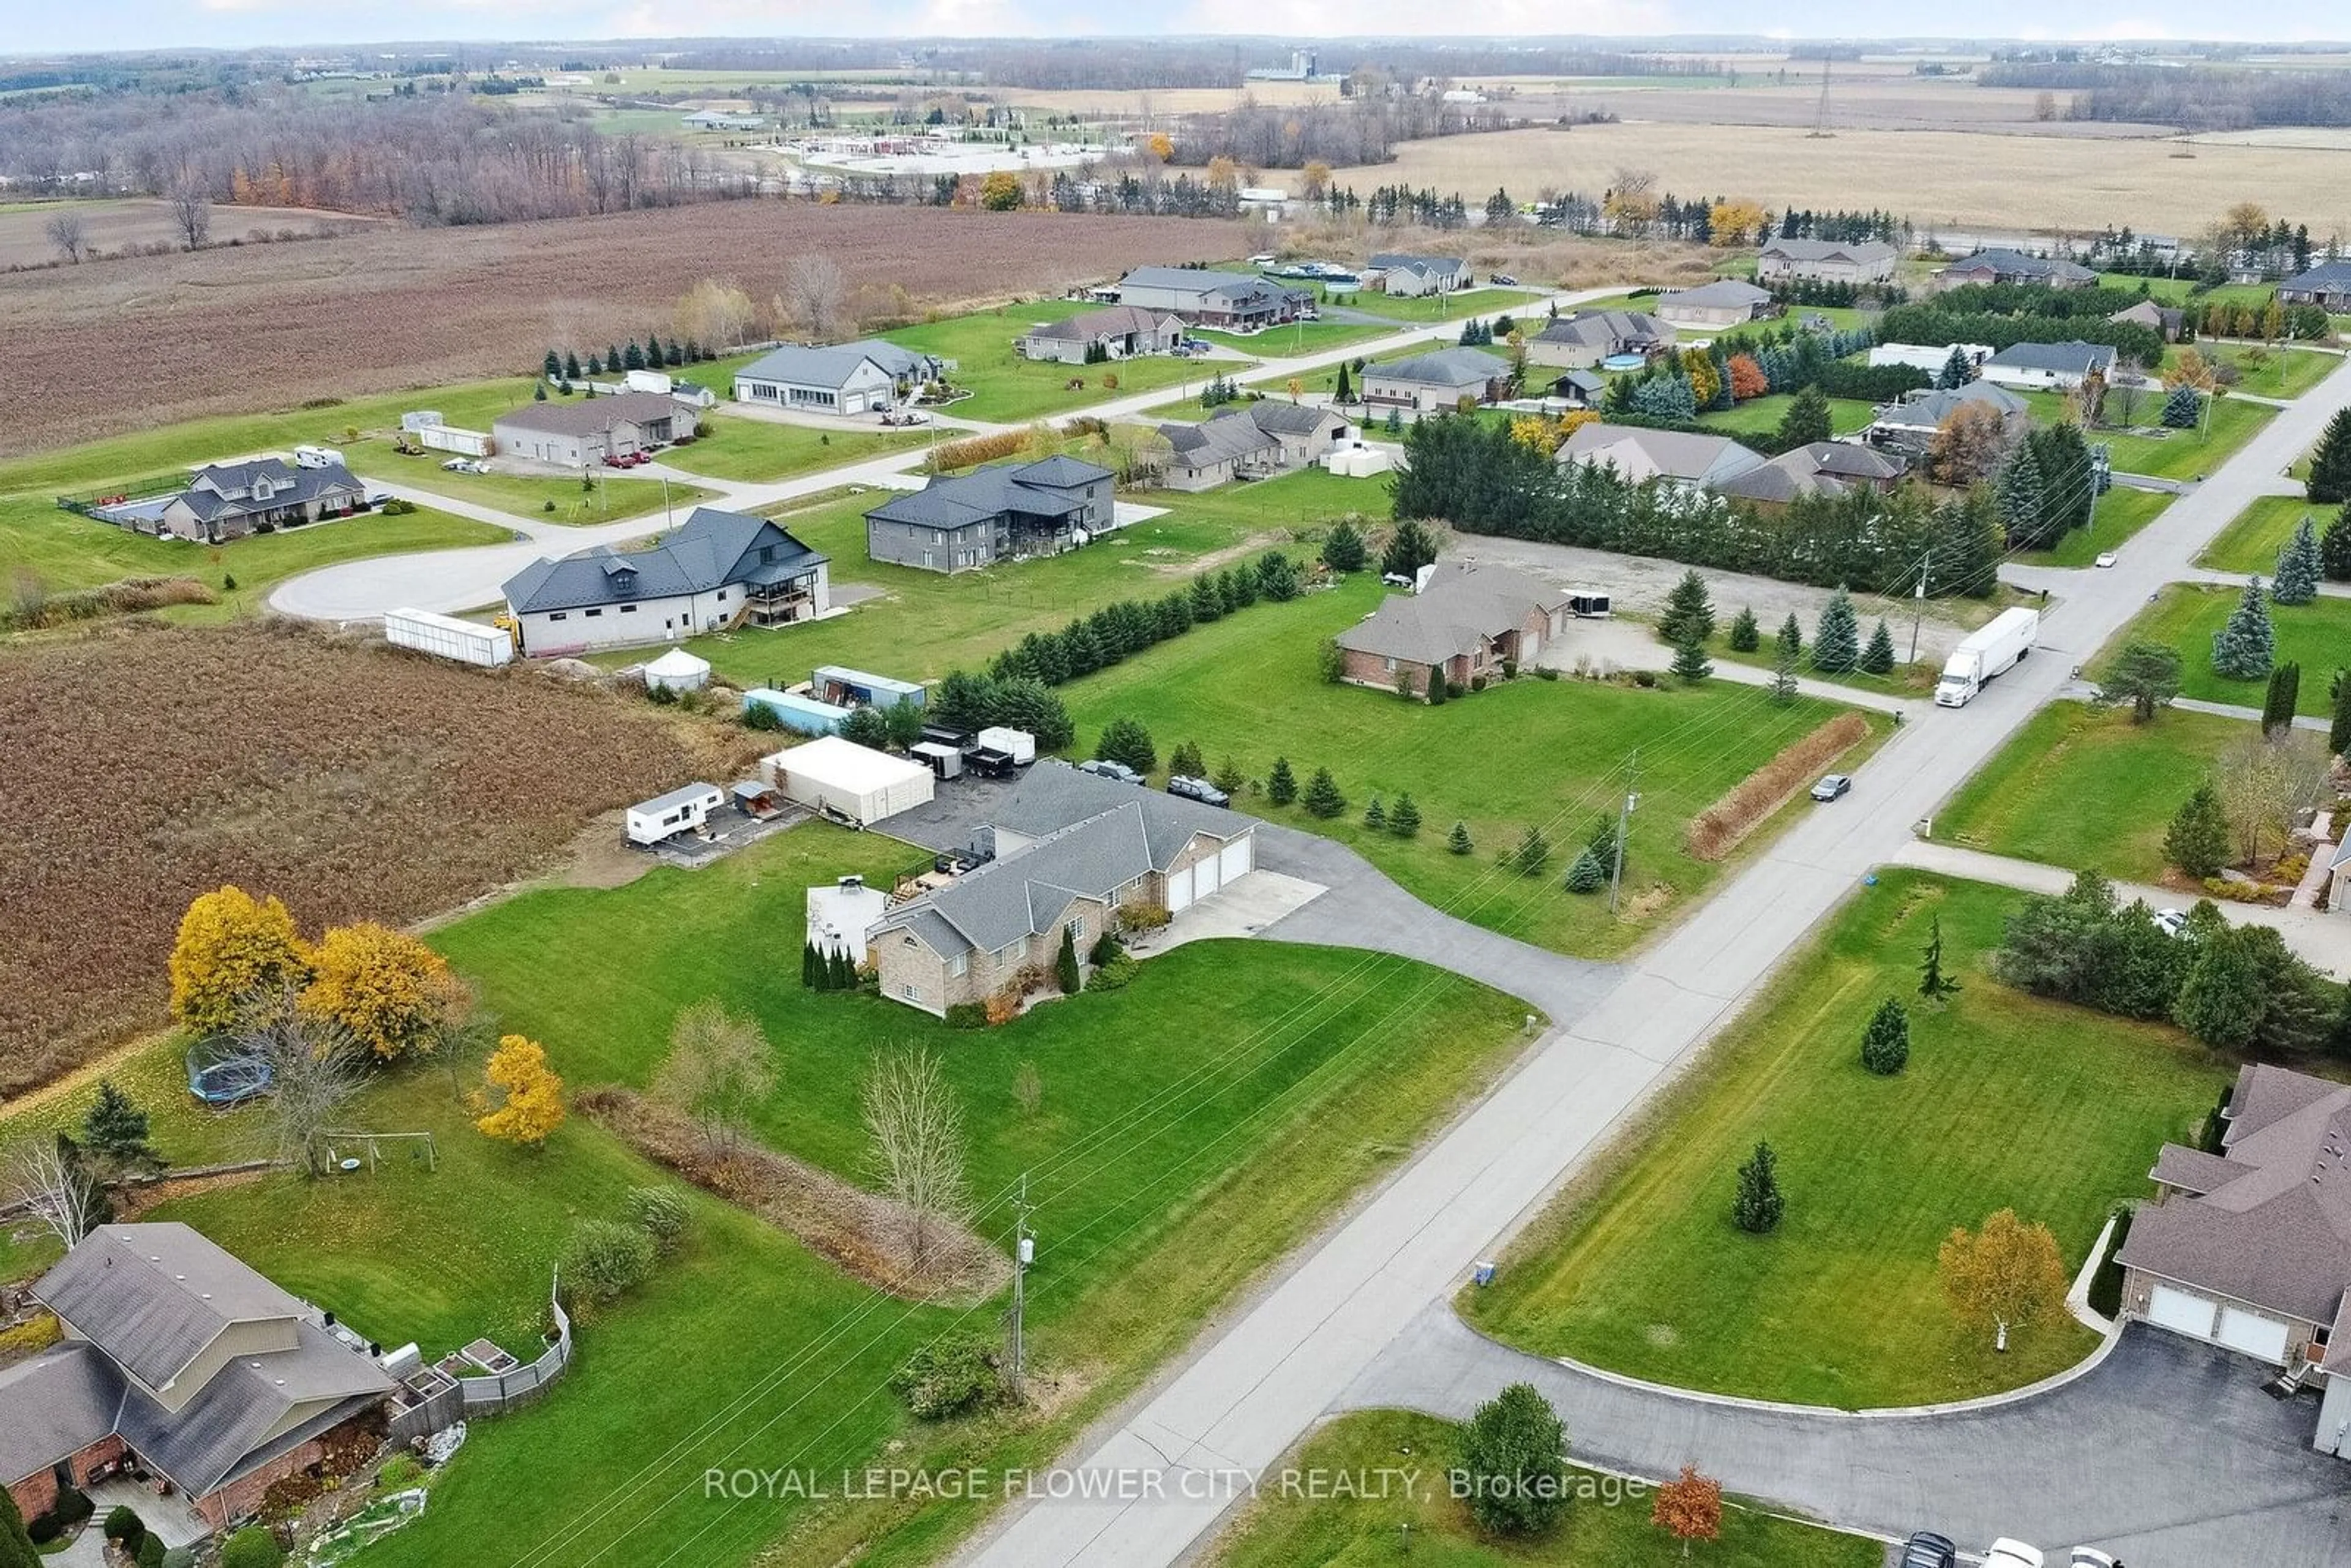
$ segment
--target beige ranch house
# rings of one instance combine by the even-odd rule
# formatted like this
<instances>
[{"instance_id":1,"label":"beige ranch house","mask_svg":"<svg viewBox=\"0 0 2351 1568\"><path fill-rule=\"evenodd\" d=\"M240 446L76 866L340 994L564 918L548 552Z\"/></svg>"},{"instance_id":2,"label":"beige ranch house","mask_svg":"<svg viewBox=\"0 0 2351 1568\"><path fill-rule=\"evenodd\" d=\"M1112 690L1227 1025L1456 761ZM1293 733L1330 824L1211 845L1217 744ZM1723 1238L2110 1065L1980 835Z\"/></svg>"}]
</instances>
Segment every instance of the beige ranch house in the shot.
<instances>
[{"instance_id":1,"label":"beige ranch house","mask_svg":"<svg viewBox=\"0 0 2351 1568\"><path fill-rule=\"evenodd\" d=\"M1393 691L1408 680L1414 696L1426 699L1433 677L1467 688L1477 677L1497 678L1506 667L1530 668L1545 648L1563 633L1572 612L1572 595L1511 569L1461 561L1437 563L1417 593L1390 595L1374 612L1336 635L1344 657L1343 678L1352 684Z\"/></svg>"},{"instance_id":2,"label":"beige ranch house","mask_svg":"<svg viewBox=\"0 0 2351 1568\"><path fill-rule=\"evenodd\" d=\"M975 836L975 849L992 849L995 858L942 886L894 905L867 935L867 949L885 997L939 1016L956 1005L976 1004L1055 963L1066 931L1081 958L1127 905L1176 914L1253 873L1255 818L1086 773L1061 761L1039 761Z\"/></svg>"}]
</instances>

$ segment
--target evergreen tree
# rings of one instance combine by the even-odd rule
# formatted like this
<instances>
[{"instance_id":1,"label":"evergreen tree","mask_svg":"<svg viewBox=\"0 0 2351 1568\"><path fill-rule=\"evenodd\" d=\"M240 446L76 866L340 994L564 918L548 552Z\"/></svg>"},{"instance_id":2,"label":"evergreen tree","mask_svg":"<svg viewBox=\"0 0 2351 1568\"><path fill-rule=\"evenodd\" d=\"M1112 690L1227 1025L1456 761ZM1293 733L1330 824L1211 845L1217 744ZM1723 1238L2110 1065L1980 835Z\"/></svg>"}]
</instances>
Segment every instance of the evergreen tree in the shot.
<instances>
[{"instance_id":1,"label":"evergreen tree","mask_svg":"<svg viewBox=\"0 0 2351 1568\"><path fill-rule=\"evenodd\" d=\"M563 358L560 378L565 383L573 383L581 379L582 371L575 352L567 350Z\"/></svg>"},{"instance_id":2,"label":"evergreen tree","mask_svg":"<svg viewBox=\"0 0 2351 1568\"><path fill-rule=\"evenodd\" d=\"M1943 942L1938 913L1931 917L1929 940L1921 953L1919 995L1927 999L1939 1001L1959 990L1959 983L1943 973Z\"/></svg>"},{"instance_id":3,"label":"evergreen tree","mask_svg":"<svg viewBox=\"0 0 2351 1568\"><path fill-rule=\"evenodd\" d=\"M623 370L622 355L617 345L608 345L603 362L606 371L617 375Z\"/></svg>"},{"instance_id":4,"label":"evergreen tree","mask_svg":"<svg viewBox=\"0 0 2351 1568\"><path fill-rule=\"evenodd\" d=\"M1777 640L1781 650L1792 658L1801 653L1803 644L1803 639L1799 622L1794 612L1791 612L1777 632Z\"/></svg>"},{"instance_id":5,"label":"evergreen tree","mask_svg":"<svg viewBox=\"0 0 2351 1568\"><path fill-rule=\"evenodd\" d=\"M1450 683L1445 674L1442 665L1431 665L1428 672L1426 699L1430 706L1440 706L1447 700L1450 694Z\"/></svg>"},{"instance_id":6,"label":"evergreen tree","mask_svg":"<svg viewBox=\"0 0 2351 1568\"><path fill-rule=\"evenodd\" d=\"M2316 597L2323 567L2318 538L2312 519L2304 515L2277 558L2275 573L2271 588L2271 599L2276 604L2297 605L2311 603Z\"/></svg>"},{"instance_id":7,"label":"evergreen tree","mask_svg":"<svg viewBox=\"0 0 2351 1568\"><path fill-rule=\"evenodd\" d=\"M1401 838L1415 838L1422 826L1422 818L1411 794L1407 792L1401 794L1387 814L1388 831Z\"/></svg>"},{"instance_id":8,"label":"evergreen tree","mask_svg":"<svg viewBox=\"0 0 2351 1568\"><path fill-rule=\"evenodd\" d=\"M1658 632L1663 640L1677 646L1687 642L1705 643L1714 633L1716 619L1705 580L1695 569L1687 570L1671 591L1658 623Z\"/></svg>"},{"instance_id":9,"label":"evergreen tree","mask_svg":"<svg viewBox=\"0 0 2351 1568\"><path fill-rule=\"evenodd\" d=\"M1276 758L1267 779L1267 795L1270 801L1276 806L1286 806L1297 798L1297 786L1293 772L1286 758Z\"/></svg>"},{"instance_id":10,"label":"evergreen tree","mask_svg":"<svg viewBox=\"0 0 2351 1568\"><path fill-rule=\"evenodd\" d=\"M1750 607L1743 607L1731 624L1728 633L1729 646L1732 651L1741 653L1754 653L1760 648L1760 628Z\"/></svg>"},{"instance_id":11,"label":"evergreen tree","mask_svg":"<svg viewBox=\"0 0 2351 1568\"><path fill-rule=\"evenodd\" d=\"M2252 680L2266 678L2274 662L2274 632L2267 609L2264 592L2260 578L2250 578L2240 602L2220 632L2214 633L2212 661L2216 673L2231 679Z\"/></svg>"},{"instance_id":12,"label":"evergreen tree","mask_svg":"<svg viewBox=\"0 0 2351 1568\"><path fill-rule=\"evenodd\" d=\"M1937 390L1953 390L1966 385L1975 378L1975 370L1964 350L1954 344L1932 383Z\"/></svg>"},{"instance_id":13,"label":"evergreen tree","mask_svg":"<svg viewBox=\"0 0 2351 1568\"><path fill-rule=\"evenodd\" d=\"M2194 386L2183 385L2173 389L2167 396L2161 410L2159 421L2164 427L2173 429L2195 429L2202 420L2203 394Z\"/></svg>"},{"instance_id":14,"label":"evergreen tree","mask_svg":"<svg viewBox=\"0 0 2351 1568\"><path fill-rule=\"evenodd\" d=\"M858 984L855 963L846 949L835 949L831 956L831 989L844 991L855 989Z\"/></svg>"},{"instance_id":15,"label":"evergreen tree","mask_svg":"<svg viewBox=\"0 0 2351 1568\"><path fill-rule=\"evenodd\" d=\"M1732 1215L1739 1228L1754 1235L1768 1234L1779 1226L1784 1212L1784 1199L1776 1179L1776 1158L1768 1142L1758 1142L1749 1160L1739 1167Z\"/></svg>"},{"instance_id":16,"label":"evergreen tree","mask_svg":"<svg viewBox=\"0 0 2351 1568\"><path fill-rule=\"evenodd\" d=\"M1566 1433L1555 1410L1531 1385L1517 1382L1476 1410L1461 1438L1461 1471L1468 1480L1468 1509L1479 1529L1493 1536L1534 1535L1550 1529L1566 1510L1572 1494L1565 1465Z\"/></svg>"},{"instance_id":17,"label":"evergreen tree","mask_svg":"<svg viewBox=\"0 0 2351 1568\"><path fill-rule=\"evenodd\" d=\"M2329 751L2336 757L2351 757L2351 669L2338 669L2332 682L2333 714L2329 732Z\"/></svg>"},{"instance_id":18,"label":"evergreen tree","mask_svg":"<svg viewBox=\"0 0 2351 1568\"><path fill-rule=\"evenodd\" d=\"M2228 816L2214 787L2209 783L2200 784L2171 819L2165 839L2166 859L2188 876L2200 881L2219 874L2227 862L2232 845Z\"/></svg>"},{"instance_id":19,"label":"evergreen tree","mask_svg":"<svg viewBox=\"0 0 2351 1568\"><path fill-rule=\"evenodd\" d=\"M1694 685L1703 682L1714 674L1714 667L1708 658L1703 644L1695 638L1688 638L1677 644L1675 655L1670 667L1671 674L1685 684Z\"/></svg>"},{"instance_id":20,"label":"evergreen tree","mask_svg":"<svg viewBox=\"0 0 2351 1568\"><path fill-rule=\"evenodd\" d=\"M550 347L546 353L543 364L543 379L551 382L561 379L562 371L562 361L557 351Z\"/></svg>"},{"instance_id":21,"label":"evergreen tree","mask_svg":"<svg viewBox=\"0 0 2351 1568\"><path fill-rule=\"evenodd\" d=\"M1064 996L1075 996L1081 992L1081 977L1072 928L1065 923L1062 930L1061 940L1055 962L1056 982Z\"/></svg>"},{"instance_id":22,"label":"evergreen tree","mask_svg":"<svg viewBox=\"0 0 2351 1568\"><path fill-rule=\"evenodd\" d=\"M822 965L815 944L812 940L804 943L801 981L804 988L813 989L824 988L828 976Z\"/></svg>"},{"instance_id":23,"label":"evergreen tree","mask_svg":"<svg viewBox=\"0 0 2351 1568\"><path fill-rule=\"evenodd\" d=\"M1861 1061L1866 1071L1886 1077L1899 1074L1907 1064L1909 1052L1908 1016L1901 1002L1889 997L1881 1004L1867 1027L1861 1047Z\"/></svg>"},{"instance_id":24,"label":"evergreen tree","mask_svg":"<svg viewBox=\"0 0 2351 1568\"><path fill-rule=\"evenodd\" d=\"M1472 853L1475 846L1464 822L1458 820L1450 831L1447 840L1447 848L1450 852L1458 855L1467 855Z\"/></svg>"},{"instance_id":25,"label":"evergreen tree","mask_svg":"<svg viewBox=\"0 0 2351 1568\"><path fill-rule=\"evenodd\" d=\"M2351 407L2335 412L2312 454L2305 486L2306 498L2314 505L2337 505L2351 501Z\"/></svg>"},{"instance_id":26,"label":"evergreen tree","mask_svg":"<svg viewBox=\"0 0 2351 1568\"><path fill-rule=\"evenodd\" d=\"M1856 666L1861 652L1856 612L1847 592L1840 588L1823 608L1814 638L1812 658L1814 669L1832 674L1849 672Z\"/></svg>"},{"instance_id":27,"label":"evergreen tree","mask_svg":"<svg viewBox=\"0 0 2351 1568\"><path fill-rule=\"evenodd\" d=\"M1783 638L1777 643L1774 674L1769 688L1773 700L1782 706L1792 704L1799 695L1798 675L1798 655L1792 644Z\"/></svg>"},{"instance_id":28,"label":"evergreen tree","mask_svg":"<svg viewBox=\"0 0 2351 1568\"><path fill-rule=\"evenodd\" d=\"M675 339L671 339L666 342L664 351L664 364L669 367L680 367L685 362L686 355Z\"/></svg>"},{"instance_id":29,"label":"evergreen tree","mask_svg":"<svg viewBox=\"0 0 2351 1568\"><path fill-rule=\"evenodd\" d=\"M2351 504L2346 504L2324 531L2321 545L2322 573L2330 581L2351 581Z\"/></svg>"},{"instance_id":30,"label":"evergreen tree","mask_svg":"<svg viewBox=\"0 0 2351 1568\"><path fill-rule=\"evenodd\" d=\"M2042 549L2047 542L2043 536L2044 479L2032 442L2020 442L2002 464L1994 478L1994 497L2011 548Z\"/></svg>"},{"instance_id":31,"label":"evergreen tree","mask_svg":"<svg viewBox=\"0 0 2351 1568\"><path fill-rule=\"evenodd\" d=\"M2274 667L2270 674L2262 719L2264 734L2273 736L2291 727L2298 704L2300 670L2298 663L2289 662Z\"/></svg>"},{"instance_id":32,"label":"evergreen tree","mask_svg":"<svg viewBox=\"0 0 2351 1568\"><path fill-rule=\"evenodd\" d=\"M1362 534L1350 519L1342 517L1325 539L1321 554L1323 564L1332 571L1343 573L1358 571L1364 569L1367 557L1366 547Z\"/></svg>"},{"instance_id":33,"label":"evergreen tree","mask_svg":"<svg viewBox=\"0 0 2351 1568\"><path fill-rule=\"evenodd\" d=\"M1833 434L1831 412L1826 397L1815 382L1802 387L1789 405L1777 432L1778 443L1782 450L1831 440Z\"/></svg>"},{"instance_id":34,"label":"evergreen tree","mask_svg":"<svg viewBox=\"0 0 2351 1568\"><path fill-rule=\"evenodd\" d=\"M1212 574L1205 573L1194 579L1189 593L1192 615L1196 623L1207 624L1220 619L1223 613L1223 600Z\"/></svg>"},{"instance_id":35,"label":"evergreen tree","mask_svg":"<svg viewBox=\"0 0 2351 1568\"><path fill-rule=\"evenodd\" d=\"M1371 798L1364 814L1363 822L1365 829L1375 831L1385 831L1388 826L1388 816L1380 796L1374 793Z\"/></svg>"},{"instance_id":36,"label":"evergreen tree","mask_svg":"<svg viewBox=\"0 0 2351 1568\"><path fill-rule=\"evenodd\" d=\"M1531 877L1539 875L1551 857L1551 848L1538 828L1531 826L1525 830L1520 841L1508 855L1506 864L1520 875Z\"/></svg>"},{"instance_id":37,"label":"evergreen tree","mask_svg":"<svg viewBox=\"0 0 2351 1568\"><path fill-rule=\"evenodd\" d=\"M1270 602L1286 602L1296 599L1302 591L1295 564L1286 552L1275 549L1259 557L1255 572L1258 591Z\"/></svg>"},{"instance_id":38,"label":"evergreen tree","mask_svg":"<svg viewBox=\"0 0 2351 1568\"><path fill-rule=\"evenodd\" d=\"M1334 395L1334 402L1342 406L1353 402L1349 365L1343 360L1340 365Z\"/></svg>"},{"instance_id":39,"label":"evergreen tree","mask_svg":"<svg viewBox=\"0 0 2351 1568\"><path fill-rule=\"evenodd\" d=\"M592 351L585 368L585 375L592 377L601 373L603 361Z\"/></svg>"},{"instance_id":40,"label":"evergreen tree","mask_svg":"<svg viewBox=\"0 0 2351 1568\"><path fill-rule=\"evenodd\" d=\"M1889 674L1896 664L1896 653L1887 623L1882 617L1876 623L1870 639L1860 659L1859 668L1865 673L1881 675Z\"/></svg>"},{"instance_id":41,"label":"evergreen tree","mask_svg":"<svg viewBox=\"0 0 2351 1568\"><path fill-rule=\"evenodd\" d=\"M1112 721L1105 730L1095 750L1098 757L1121 763L1140 774L1149 774L1156 769L1158 758L1152 737L1140 721L1131 716L1123 716Z\"/></svg>"},{"instance_id":42,"label":"evergreen tree","mask_svg":"<svg viewBox=\"0 0 2351 1568\"><path fill-rule=\"evenodd\" d=\"M1581 851L1571 865L1566 875L1565 887L1571 894L1586 894L1597 893L1606 885L1609 873L1589 846Z\"/></svg>"},{"instance_id":43,"label":"evergreen tree","mask_svg":"<svg viewBox=\"0 0 2351 1568\"><path fill-rule=\"evenodd\" d=\"M1318 768L1309 782L1303 799L1303 804L1310 814L1324 820L1335 819L1344 813L1347 803L1327 768Z\"/></svg>"},{"instance_id":44,"label":"evergreen tree","mask_svg":"<svg viewBox=\"0 0 2351 1568\"><path fill-rule=\"evenodd\" d=\"M1382 570L1384 575L1411 580L1421 567L1435 561L1437 556L1437 545L1427 530L1416 520L1406 518L1397 524L1383 554Z\"/></svg>"},{"instance_id":45,"label":"evergreen tree","mask_svg":"<svg viewBox=\"0 0 2351 1568\"><path fill-rule=\"evenodd\" d=\"M38 1568L46 1561L32 1542L26 1523L13 1497L5 1487L0 1487L0 1568Z\"/></svg>"}]
</instances>

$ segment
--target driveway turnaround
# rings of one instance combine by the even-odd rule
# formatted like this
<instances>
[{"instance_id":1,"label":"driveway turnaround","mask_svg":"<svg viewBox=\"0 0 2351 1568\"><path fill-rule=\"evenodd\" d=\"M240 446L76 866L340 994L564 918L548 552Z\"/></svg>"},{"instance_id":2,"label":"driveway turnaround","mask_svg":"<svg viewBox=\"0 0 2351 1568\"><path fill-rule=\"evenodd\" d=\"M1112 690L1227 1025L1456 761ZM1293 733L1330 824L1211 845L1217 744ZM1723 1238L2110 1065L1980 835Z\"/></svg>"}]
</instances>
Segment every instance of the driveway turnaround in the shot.
<instances>
[{"instance_id":1,"label":"driveway turnaround","mask_svg":"<svg viewBox=\"0 0 2351 1568\"><path fill-rule=\"evenodd\" d=\"M2128 1325L2105 1359L2055 1387L1973 1407L1865 1415L1708 1399L1527 1354L1483 1339L1442 1306L1431 1305L1340 1397L1341 1408L1404 1406L1461 1419L1510 1383L1531 1382L1561 1413L1574 1458L1610 1469L1658 1477L1694 1462L1732 1491L1881 1536L1933 1529L1975 1550L2003 1534L2036 1543L2058 1561L2073 1544L2095 1544L2136 1568L2316 1568L2346 1561L2351 1503L2342 1462L2309 1448L2316 1396L2273 1400L2261 1387L2275 1370L2237 1354L2139 1324Z\"/></svg>"}]
</instances>

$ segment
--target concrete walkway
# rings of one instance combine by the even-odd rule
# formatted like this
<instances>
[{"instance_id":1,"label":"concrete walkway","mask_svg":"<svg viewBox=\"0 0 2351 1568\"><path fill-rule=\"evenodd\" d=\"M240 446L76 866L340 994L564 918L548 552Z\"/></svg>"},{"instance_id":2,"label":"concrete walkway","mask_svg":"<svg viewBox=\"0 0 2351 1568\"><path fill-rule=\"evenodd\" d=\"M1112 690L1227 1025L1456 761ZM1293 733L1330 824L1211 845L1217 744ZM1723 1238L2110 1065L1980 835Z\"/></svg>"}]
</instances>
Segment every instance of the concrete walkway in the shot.
<instances>
[{"instance_id":1,"label":"concrete walkway","mask_svg":"<svg viewBox=\"0 0 2351 1568\"><path fill-rule=\"evenodd\" d=\"M2220 914L2232 925L2263 925L2277 930L2288 946L2305 961L2338 978L2351 979L2351 914L2323 913L2305 907L2283 907L2213 900ZM1938 843L1914 841L1892 857L1892 863L2050 895L2064 893L2076 874L2070 869ZM2199 895L2146 883L2116 882L2113 886L2119 901L2143 900L2152 908L2188 907Z\"/></svg>"},{"instance_id":2,"label":"concrete walkway","mask_svg":"<svg viewBox=\"0 0 2351 1568\"><path fill-rule=\"evenodd\" d=\"M1562 1414L1575 1458L1651 1477L1695 1462L1732 1491L1892 1538L1931 1528L1975 1549L2002 1534L2034 1542L2058 1560L2072 1544L2096 1544L2138 1568L2313 1568L2343 1563L2351 1508L2340 1462L2309 1448L2315 1399L2273 1401L2260 1386L2274 1371L2231 1353L2134 1324L2101 1360L2058 1387L1985 1407L1939 1413L1847 1413L1714 1400L1526 1354L1483 1339L1440 1305L1426 1310L1338 1398L1337 1408L1407 1407L1460 1419L1512 1382L1531 1382Z\"/></svg>"}]
</instances>

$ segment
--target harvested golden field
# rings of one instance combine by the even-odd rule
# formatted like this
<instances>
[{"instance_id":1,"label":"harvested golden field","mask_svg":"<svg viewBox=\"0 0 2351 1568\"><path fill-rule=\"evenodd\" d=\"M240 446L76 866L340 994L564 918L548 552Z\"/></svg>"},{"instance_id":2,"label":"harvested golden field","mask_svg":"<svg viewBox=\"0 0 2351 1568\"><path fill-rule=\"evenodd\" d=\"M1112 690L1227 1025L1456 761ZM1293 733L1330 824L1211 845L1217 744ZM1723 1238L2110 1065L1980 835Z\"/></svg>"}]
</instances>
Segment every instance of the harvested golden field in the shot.
<instances>
[{"instance_id":1,"label":"harvested golden field","mask_svg":"<svg viewBox=\"0 0 2351 1568\"><path fill-rule=\"evenodd\" d=\"M286 624L184 628L133 623L79 637L26 645L0 657L0 733L8 738L0 803L0 1094L16 1093L166 1018L165 959L189 898L227 882L283 898L308 931L363 917L403 925L545 868L590 818L703 776L721 781L759 747L747 733L570 683L532 668L485 673Z\"/></svg>"},{"instance_id":2,"label":"harvested golden field","mask_svg":"<svg viewBox=\"0 0 2351 1568\"><path fill-rule=\"evenodd\" d=\"M736 281L763 303L779 290L788 262L806 253L832 257L857 290L852 308L872 320L1014 297L1060 296L1071 284L1113 277L1132 265L1228 258L1249 248L1238 222L743 201L530 224L422 230L389 224L331 239L143 257L16 275L0 292L0 326L16 369L0 387L0 426L16 452L212 414L292 408L310 399L398 392L530 370L548 346L630 340L649 326L667 326L679 296L704 276ZM136 397L126 402L123 379L91 367L138 365Z\"/></svg>"},{"instance_id":3,"label":"harvested golden field","mask_svg":"<svg viewBox=\"0 0 2351 1568\"><path fill-rule=\"evenodd\" d=\"M2093 232L2109 225L2147 232L2195 234L2236 202L2252 201L2308 225L2314 235L2351 232L2351 153L2301 148L1966 132L1844 130L1820 139L1797 127L1625 123L1468 135L1403 144L1394 162L1339 170L1335 178L1362 191L1394 183L1475 194L1502 187L1525 199L1549 188L1599 193L1620 168L1646 169L1677 195L1746 195L1772 207L1885 208L1908 216L1920 229L1983 226Z\"/></svg>"},{"instance_id":4,"label":"harvested golden field","mask_svg":"<svg viewBox=\"0 0 2351 1568\"><path fill-rule=\"evenodd\" d=\"M169 204L158 198L127 198L112 200L29 203L0 209L0 270L42 267L65 261L47 228L60 214L70 214L81 225L82 237L92 256L113 256L154 247L175 248L182 238ZM209 236L216 246L303 239L385 220L301 208L225 206L212 210Z\"/></svg>"}]
</instances>

